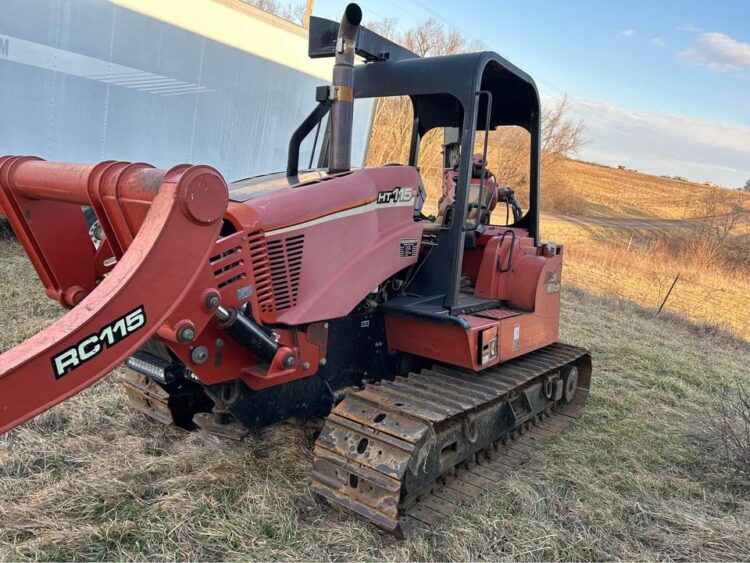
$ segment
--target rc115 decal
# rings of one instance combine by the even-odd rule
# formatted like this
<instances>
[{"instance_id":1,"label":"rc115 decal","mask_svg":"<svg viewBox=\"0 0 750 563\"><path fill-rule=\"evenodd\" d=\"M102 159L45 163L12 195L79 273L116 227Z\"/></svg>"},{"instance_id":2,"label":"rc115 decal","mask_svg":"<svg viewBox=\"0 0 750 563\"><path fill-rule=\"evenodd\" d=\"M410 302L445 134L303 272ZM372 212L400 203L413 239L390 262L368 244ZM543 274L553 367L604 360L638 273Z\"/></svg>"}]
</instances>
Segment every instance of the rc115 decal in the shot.
<instances>
[{"instance_id":1,"label":"rc115 decal","mask_svg":"<svg viewBox=\"0 0 750 563\"><path fill-rule=\"evenodd\" d=\"M113 321L102 328L96 333L90 335L71 347L52 357L52 363L55 379L59 379L81 365L97 356L106 349L116 344L146 325L146 316L144 308L142 305L132 311Z\"/></svg>"}]
</instances>

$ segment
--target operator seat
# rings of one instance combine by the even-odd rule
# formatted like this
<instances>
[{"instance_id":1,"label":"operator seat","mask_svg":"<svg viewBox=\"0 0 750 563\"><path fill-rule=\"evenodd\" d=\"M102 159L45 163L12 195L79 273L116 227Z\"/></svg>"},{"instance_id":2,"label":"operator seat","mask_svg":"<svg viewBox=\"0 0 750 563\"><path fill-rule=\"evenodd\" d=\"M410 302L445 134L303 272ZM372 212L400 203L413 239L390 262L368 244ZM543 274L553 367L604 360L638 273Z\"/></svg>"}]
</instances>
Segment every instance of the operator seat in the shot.
<instances>
[{"instance_id":1,"label":"operator seat","mask_svg":"<svg viewBox=\"0 0 750 563\"><path fill-rule=\"evenodd\" d=\"M481 181L482 168L485 167L484 189L482 205L487 208L486 220L498 203L498 184L494 175L486 166L482 155L477 154L473 156L471 182L468 199L469 204L476 203L479 196ZM429 234L434 234L438 232L445 219L448 207L455 203L455 193L458 172L457 167L445 172L442 185L443 193L438 203L438 214L433 222L425 221L423 232ZM478 211L477 205L470 207L467 217L467 221L475 221Z\"/></svg>"}]
</instances>

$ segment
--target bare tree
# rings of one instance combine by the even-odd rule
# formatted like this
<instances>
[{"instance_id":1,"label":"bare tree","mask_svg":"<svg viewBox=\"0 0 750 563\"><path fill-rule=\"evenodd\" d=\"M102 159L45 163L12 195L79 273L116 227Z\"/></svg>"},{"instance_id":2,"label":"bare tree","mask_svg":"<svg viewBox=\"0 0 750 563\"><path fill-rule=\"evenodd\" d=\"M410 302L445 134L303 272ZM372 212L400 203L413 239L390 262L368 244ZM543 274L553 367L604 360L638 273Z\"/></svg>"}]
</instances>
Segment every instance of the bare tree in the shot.
<instances>
[{"instance_id":1,"label":"bare tree","mask_svg":"<svg viewBox=\"0 0 750 563\"><path fill-rule=\"evenodd\" d=\"M407 162L413 111L410 99L405 96L379 99L376 106L367 158L368 165ZM475 40L471 40L454 30L449 30L433 19L429 19L405 31L399 30L396 19L386 18L368 24L368 28L404 46L421 56L439 56L484 49L485 45ZM488 149L489 166L498 173L498 179L505 185L520 189L528 185L530 140L528 132L518 127L503 127L491 133ZM583 125L568 118L570 103L565 97L549 109L544 111L542 119L542 161L545 178L552 178L558 162L574 154L583 142ZM429 196L436 197L441 193L442 171L441 164L442 130L432 130L422 139L420 149L420 168ZM284 2L280 0L242 0L249 4L295 23L303 24L306 3ZM477 136L477 151L481 150L482 136ZM520 193L521 201L525 200L524 194Z\"/></svg>"},{"instance_id":2,"label":"bare tree","mask_svg":"<svg viewBox=\"0 0 750 563\"><path fill-rule=\"evenodd\" d=\"M412 105L408 97L380 98L376 107L367 159L368 165L379 165L395 162L407 162L412 123ZM421 56L439 56L482 49L484 45L468 39L454 30L448 30L433 19L429 19L403 32L398 29L396 19L384 19L367 26L372 30L397 42ZM491 133L488 146L488 163L502 184L521 190L519 194L522 201L526 199L523 188L528 186L529 174L530 134L520 127L502 127ZM583 124L569 119L570 101L565 97L544 112L542 119L542 159L544 178L559 176L556 172L558 163L576 153L583 143ZM420 147L420 170L430 197L435 198L441 193L442 171L441 164L442 130L433 130L422 139ZM475 144L477 153L481 151L483 135L478 135Z\"/></svg>"},{"instance_id":3,"label":"bare tree","mask_svg":"<svg viewBox=\"0 0 750 563\"><path fill-rule=\"evenodd\" d=\"M567 94L554 105L543 111L541 143L544 164L551 164L553 160L574 156L585 142L583 135L584 126L582 121L574 121L569 118L570 106L570 101Z\"/></svg>"},{"instance_id":4,"label":"bare tree","mask_svg":"<svg viewBox=\"0 0 750 563\"><path fill-rule=\"evenodd\" d=\"M701 216L690 233L688 250L693 257L698 259L705 265L719 262L739 264L744 253L739 253L736 248L737 238L733 236L747 220L747 213L742 201L742 196L732 190L721 188L708 188L699 201L699 211Z\"/></svg>"},{"instance_id":5,"label":"bare tree","mask_svg":"<svg viewBox=\"0 0 750 563\"><path fill-rule=\"evenodd\" d=\"M305 9L306 6L304 2L299 3L287 2L281 2L278 0L242 0L243 2L297 24L302 25L304 21Z\"/></svg>"},{"instance_id":6,"label":"bare tree","mask_svg":"<svg viewBox=\"0 0 750 563\"><path fill-rule=\"evenodd\" d=\"M741 191L750 192L750 179L748 179Z\"/></svg>"},{"instance_id":7,"label":"bare tree","mask_svg":"<svg viewBox=\"0 0 750 563\"><path fill-rule=\"evenodd\" d=\"M376 106L367 159L368 165L381 165L389 163L402 163L407 161L412 123L413 108L408 96L379 99ZM476 49L477 45L456 32L447 30L433 19L427 20L403 32L398 29L396 20L388 18L368 25L370 29L402 45L421 56L437 56L469 51ZM420 148L420 169L429 194L435 198L441 191L440 184L442 175L440 150L442 145L442 131L435 130L428 133L422 141Z\"/></svg>"},{"instance_id":8,"label":"bare tree","mask_svg":"<svg viewBox=\"0 0 750 563\"><path fill-rule=\"evenodd\" d=\"M541 132L541 160L544 179L551 178L559 172L558 168L562 161L575 155L584 143L582 122L573 120L569 118L570 106L569 99L565 96L551 106L543 110ZM531 138L529 132L519 127L503 127L491 133L489 144L489 163L495 166L503 181L511 187L518 189L528 184L530 147Z\"/></svg>"},{"instance_id":9,"label":"bare tree","mask_svg":"<svg viewBox=\"0 0 750 563\"><path fill-rule=\"evenodd\" d=\"M584 142L582 122L570 119L570 100L565 97L543 112L541 137L544 203L561 212L570 212L572 199L564 188L563 176L560 165L564 159L575 155ZM367 158L368 165L380 165L393 162L404 163L408 157L413 109L409 97L382 98L377 102ZM502 184L516 189L522 203L527 202L529 180L530 134L522 127L501 127L489 134L488 153L488 164ZM395 19L385 19L368 25L370 29L399 43L421 56L438 56L483 49L484 45L468 39L456 31L448 30L431 18L401 33ZM430 199L435 201L442 191L442 129L430 131L422 140L420 147L420 170ZM475 152L482 152L483 134L478 134L475 140Z\"/></svg>"}]
</instances>

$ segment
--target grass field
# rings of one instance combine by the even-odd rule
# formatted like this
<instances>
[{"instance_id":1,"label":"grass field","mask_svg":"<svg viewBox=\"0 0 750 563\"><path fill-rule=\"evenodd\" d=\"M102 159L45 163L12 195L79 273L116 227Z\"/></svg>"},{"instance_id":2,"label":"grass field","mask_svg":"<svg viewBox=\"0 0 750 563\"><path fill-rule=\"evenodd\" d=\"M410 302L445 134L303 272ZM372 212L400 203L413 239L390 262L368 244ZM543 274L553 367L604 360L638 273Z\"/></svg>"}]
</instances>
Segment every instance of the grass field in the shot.
<instances>
[{"instance_id":1,"label":"grass field","mask_svg":"<svg viewBox=\"0 0 750 563\"><path fill-rule=\"evenodd\" d=\"M641 231L629 228L615 228L571 223L555 217L545 217L542 223L543 238L564 244L566 248L564 278L594 293L619 296L654 309L664 300L675 277L679 278L665 305L666 309L696 321L722 327L750 341L750 297L745 288L750 287L750 260L746 251L750 238L750 195L718 188L575 161L560 163L565 179L563 195L576 201L577 216L638 217L657 219L685 219L685 228ZM705 220L705 215L720 215Z\"/></svg>"},{"instance_id":2,"label":"grass field","mask_svg":"<svg viewBox=\"0 0 750 563\"><path fill-rule=\"evenodd\" d=\"M717 194L731 202L735 202L750 212L750 195L691 182L656 176L629 170L621 170L596 164L572 160L566 160L560 164L559 175L565 178L565 195L579 197L584 206L580 214L593 216L650 217L680 219L708 215L706 207L711 204Z\"/></svg>"},{"instance_id":3,"label":"grass field","mask_svg":"<svg viewBox=\"0 0 750 563\"><path fill-rule=\"evenodd\" d=\"M690 244L689 235L674 233L638 234L630 230L578 225L548 218L541 227L545 240L553 240L565 245L564 279L597 294L619 296L651 308L655 310L670 293L664 308L700 323L706 323L732 331L750 341L750 297L744 288L750 287L750 270L738 267L728 268L689 252L674 253L665 249L660 241L662 236L672 237L671 242L679 247L676 237L684 236L686 246ZM679 273L679 278L669 294L670 287Z\"/></svg>"},{"instance_id":4,"label":"grass field","mask_svg":"<svg viewBox=\"0 0 750 563\"><path fill-rule=\"evenodd\" d=\"M396 540L353 518L318 503L308 490L312 437L305 430L282 424L240 443L163 427L128 409L115 372L93 388L0 438L0 560L38 559L47 560L234 560L238 559L393 560L517 559L521 560L644 559L750 560L750 485L722 462L696 422L710 401L748 375L750 345L718 331L704 331L671 316L654 319L651 311L567 287L563 296L563 339L592 349L596 369L589 403L583 418L547 444L493 493L484 496L435 528L406 541ZM33 334L61 314L46 296L16 242L0 241L0 351Z\"/></svg>"}]
</instances>

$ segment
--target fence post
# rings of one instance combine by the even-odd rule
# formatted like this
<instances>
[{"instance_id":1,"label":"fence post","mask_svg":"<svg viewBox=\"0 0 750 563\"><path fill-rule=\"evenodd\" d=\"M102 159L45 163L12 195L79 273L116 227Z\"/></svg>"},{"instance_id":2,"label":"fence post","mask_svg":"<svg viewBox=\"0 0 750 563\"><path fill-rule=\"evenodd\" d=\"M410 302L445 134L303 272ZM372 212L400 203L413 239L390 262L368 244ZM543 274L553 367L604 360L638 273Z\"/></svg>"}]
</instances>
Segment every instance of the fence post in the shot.
<instances>
[{"instance_id":1,"label":"fence post","mask_svg":"<svg viewBox=\"0 0 750 563\"><path fill-rule=\"evenodd\" d=\"M661 304L658 309L654 316L655 317L661 312L663 308L671 294L679 278L680 274L679 272L678 272Z\"/></svg>"}]
</instances>

